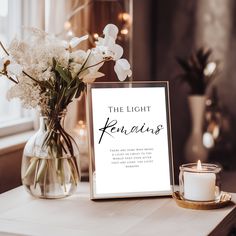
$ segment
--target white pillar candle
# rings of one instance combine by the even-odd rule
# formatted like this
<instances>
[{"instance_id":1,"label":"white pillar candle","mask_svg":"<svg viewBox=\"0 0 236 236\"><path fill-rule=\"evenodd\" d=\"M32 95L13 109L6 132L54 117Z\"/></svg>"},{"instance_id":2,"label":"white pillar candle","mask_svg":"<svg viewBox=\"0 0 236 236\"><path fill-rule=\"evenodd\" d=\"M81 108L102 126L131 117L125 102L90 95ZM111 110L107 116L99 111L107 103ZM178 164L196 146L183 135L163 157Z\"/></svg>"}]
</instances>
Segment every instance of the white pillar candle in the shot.
<instances>
[{"instance_id":1,"label":"white pillar candle","mask_svg":"<svg viewBox=\"0 0 236 236\"><path fill-rule=\"evenodd\" d=\"M197 168L193 169L193 171L189 172L184 172L184 198L188 200L201 201L210 201L215 200L216 179L216 177L215 173L203 172L201 172L202 168L200 163Z\"/></svg>"}]
</instances>

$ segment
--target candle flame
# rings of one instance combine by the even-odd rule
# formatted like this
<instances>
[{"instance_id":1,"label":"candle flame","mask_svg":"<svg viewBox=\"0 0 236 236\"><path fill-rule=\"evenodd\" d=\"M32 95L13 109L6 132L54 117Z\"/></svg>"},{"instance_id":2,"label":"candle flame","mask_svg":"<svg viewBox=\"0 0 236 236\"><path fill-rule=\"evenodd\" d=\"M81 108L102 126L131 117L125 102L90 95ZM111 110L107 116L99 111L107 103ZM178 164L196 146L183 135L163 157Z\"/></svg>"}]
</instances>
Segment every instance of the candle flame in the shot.
<instances>
[{"instance_id":1,"label":"candle flame","mask_svg":"<svg viewBox=\"0 0 236 236\"><path fill-rule=\"evenodd\" d=\"M198 160L197 165L197 170L200 171L202 170L202 165L200 160Z\"/></svg>"}]
</instances>

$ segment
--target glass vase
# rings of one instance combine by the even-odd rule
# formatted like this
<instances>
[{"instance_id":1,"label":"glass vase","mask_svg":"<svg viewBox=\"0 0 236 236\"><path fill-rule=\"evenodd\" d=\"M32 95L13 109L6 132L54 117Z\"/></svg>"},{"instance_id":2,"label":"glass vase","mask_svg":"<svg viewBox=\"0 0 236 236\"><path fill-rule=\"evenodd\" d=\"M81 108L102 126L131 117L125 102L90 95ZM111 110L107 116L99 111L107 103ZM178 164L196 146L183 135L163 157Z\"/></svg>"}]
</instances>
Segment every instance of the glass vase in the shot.
<instances>
[{"instance_id":1,"label":"glass vase","mask_svg":"<svg viewBox=\"0 0 236 236\"><path fill-rule=\"evenodd\" d=\"M23 153L21 173L23 186L33 196L41 198L53 198L51 199L63 198L72 195L76 191L79 180L79 174L77 165L78 151L73 141L73 138L66 132L61 124L64 117L59 117L52 120L45 116L40 118L40 126L38 131L28 141L25 146Z\"/></svg>"}]
</instances>

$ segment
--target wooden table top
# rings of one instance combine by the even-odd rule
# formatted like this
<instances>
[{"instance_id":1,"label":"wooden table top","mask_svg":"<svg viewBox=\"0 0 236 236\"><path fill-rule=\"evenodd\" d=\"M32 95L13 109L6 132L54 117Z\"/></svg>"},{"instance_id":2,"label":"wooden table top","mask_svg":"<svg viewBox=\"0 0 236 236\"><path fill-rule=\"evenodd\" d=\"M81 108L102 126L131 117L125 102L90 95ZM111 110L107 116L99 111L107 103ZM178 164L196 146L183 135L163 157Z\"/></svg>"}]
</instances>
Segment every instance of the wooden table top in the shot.
<instances>
[{"instance_id":1,"label":"wooden table top","mask_svg":"<svg viewBox=\"0 0 236 236\"><path fill-rule=\"evenodd\" d=\"M38 199L31 197L22 186L0 195L0 235L14 235L55 236L72 236L76 235L87 236L98 235L105 236L121 236L140 236L159 235L157 236L174 235L189 236L226 235L236 222L236 210L235 206L230 206L225 208L214 210L191 210L178 207L173 199L169 197L163 197L131 199L109 200L91 201L89 198L89 184L82 182L78 187L77 193L70 197L58 200L50 200ZM236 194L232 194L234 202L236 200Z\"/></svg>"}]
</instances>

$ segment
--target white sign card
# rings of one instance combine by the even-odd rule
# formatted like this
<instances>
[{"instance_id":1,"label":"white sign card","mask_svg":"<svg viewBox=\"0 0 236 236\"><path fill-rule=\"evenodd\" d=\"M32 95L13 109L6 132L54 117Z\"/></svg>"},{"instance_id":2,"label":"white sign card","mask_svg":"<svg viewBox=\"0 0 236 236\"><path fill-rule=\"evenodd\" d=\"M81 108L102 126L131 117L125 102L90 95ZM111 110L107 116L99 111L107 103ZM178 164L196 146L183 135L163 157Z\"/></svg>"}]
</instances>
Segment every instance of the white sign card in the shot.
<instances>
[{"instance_id":1,"label":"white sign card","mask_svg":"<svg viewBox=\"0 0 236 236\"><path fill-rule=\"evenodd\" d=\"M129 197L138 197L168 195L172 193L173 176L172 169L172 155L170 125L168 91L168 82L129 82L127 83L93 83L88 85L88 111L90 134L90 169L91 199Z\"/></svg>"}]
</instances>

